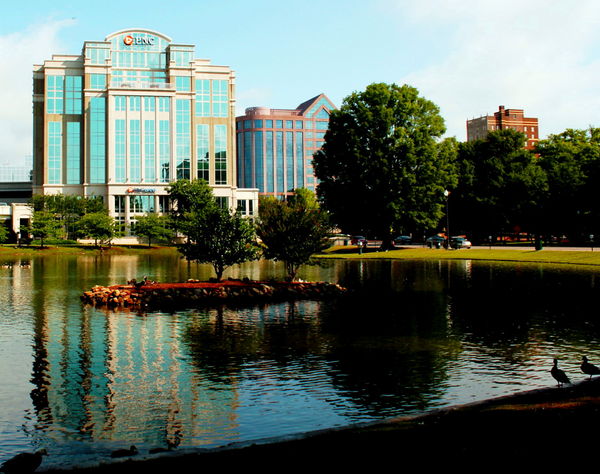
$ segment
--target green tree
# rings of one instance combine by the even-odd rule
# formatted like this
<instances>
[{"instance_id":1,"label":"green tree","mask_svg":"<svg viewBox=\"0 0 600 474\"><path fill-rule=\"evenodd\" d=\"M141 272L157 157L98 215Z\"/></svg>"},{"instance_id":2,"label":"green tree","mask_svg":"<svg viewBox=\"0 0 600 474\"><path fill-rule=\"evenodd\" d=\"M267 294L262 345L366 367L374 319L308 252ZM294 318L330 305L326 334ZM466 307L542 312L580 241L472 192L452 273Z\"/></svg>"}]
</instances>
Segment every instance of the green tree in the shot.
<instances>
[{"instance_id":1,"label":"green tree","mask_svg":"<svg viewBox=\"0 0 600 474\"><path fill-rule=\"evenodd\" d=\"M547 139L539 141L535 151L539 156L539 166L545 171L548 182L548 191L540 210L543 220L543 228L546 233L556 235L567 235L573 240L587 239L589 233L599 235L600 229L597 223L600 216L600 210L596 204L596 195L600 182L600 128L590 128L586 130L567 129L564 133L550 135Z\"/></svg>"},{"instance_id":2,"label":"green tree","mask_svg":"<svg viewBox=\"0 0 600 474\"><path fill-rule=\"evenodd\" d=\"M370 84L364 92L356 92L347 97L340 109L332 112L323 148L314 155L315 174L320 181L318 193L325 207L331 212L334 222L345 232L370 234L382 238L388 246L395 232L430 228L435 226L443 215L444 205L444 190L455 185L457 177L453 163L454 141L438 142L445 130L444 122L436 105L418 95L418 90L407 85Z\"/></svg>"},{"instance_id":3,"label":"green tree","mask_svg":"<svg viewBox=\"0 0 600 474\"><path fill-rule=\"evenodd\" d=\"M189 231L189 221L186 217L191 211L197 214L216 206L216 202L214 198L212 190L206 181L201 179L192 181L185 179L181 179L172 183L168 189L171 204L171 208L169 214L169 225L175 230L186 235Z\"/></svg>"},{"instance_id":4,"label":"green tree","mask_svg":"<svg viewBox=\"0 0 600 474\"><path fill-rule=\"evenodd\" d=\"M107 212L101 197L84 197L72 195L56 194L50 195L34 195L31 200L32 206L35 211L45 210L53 214L59 223L62 230L62 237L70 238L75 236L75 223L84 215L88 213L103 212Z\"/></svg>"},{"instance_id":5,"label":"green tree","mask_svg":"<svg viewBox=\"0 0 600 474\"><path fill-rule=\"evenodd\" d=\"M172 236L172 231L168 226L167 217L158 215L155 213L151 213L138 217L135 227L135 234L138 236L147 238L148 242L148 247L150 247L153 239L155 240L168 239Z\"/></svg>"},{"instance_id":6,"label":"green tree","mask_svg":"<svg viewBox=\"0 0 600 474\"><path fill-rule=\"evenodd\" d=\"M29 231L33 236L40 239L40 247L44 248L44 240L58 236L60 232L60 224L52 213L44 210L33 211L32 220Z\"/></svg>"},{"instance_id":7,"label":"green tree","mask_svg":"<svg viewBox=\"0 0 600 474\"><path fill-rule=\"evenodd\" d=\"M455 233L469 233L474 240L486 240L488 235L510 232L525 232L538 233L540 224L539 208L547 189L546 175L537 163L534 153L524 148L525 136L520 132L510 129L491 131L484 139L460 143L457 162L460 172L460 182L450 196L449 205Z\"/></svg>"},{"instance_id":8,"label":"green tree","mask_svg":"<svg viewBox=\"0 0 600 474\"><path fill-rule=\"evenodd\" d=\"M77 235L82 238L92 238L96 247L98 246L98 243L108 243L116 236L117 232L116 225L114 219L104 212L93 212L85 215L78 220L75 225Z\"/></svg>"},{"instance_id":9,"label":"green tree","mask_svg":"<svg viewBox=\"0 0 600 474\"><path fill-rule=\"evenodd\" d=\"M258 258L258 249L253 223L237 214L233 214L228 210L219 207L208 184L203 180L179 180L170 185L169 192L172 204L169 219L171 227L185 237L185 242L178 246L179 251L189 260L212 264L218 280L222 278L224 271L230 266Z\"/></svg>"},{"instance_id":10,"label":"green tree","mask_svg":"<svg viewBox=\"0 0 600 474\"><path fill-rule=\"evenodd\" d=\"M5 222L0 222L0 243L4 243L8 238L9 234L9 229L8 231L7 223L10 221L3 221Z\"/></svg>"},{"instance_id":11,"label":"green tree","mask_svg":"<svg viewBox=\"0 0 600 474\"><path fill-rule=\"evenodd\" d=\"M305 264L315 264L316 260L311 259L313 255L327 248L330 244L328 237L332 230L329 213L320 208L314 194L308 190L298 189L286 202L269 196L261 198L259 206L259 216L257 224L257 232L264 245L264 257L284 262L288 278L293 281L300 267Z\"/></svg>"},{"instance_id":12,"label":"green tree","mask_svg":"<svg viewBox=\"0 0 600 474\"><path fill-rule=\"evenodd\" d=\"M258 258L259 254L254 227L251 221L226 209L222 209L215 205L197 211L192 210L186 213L181 219L185 221L186 241L178 247L180 251L187 259L201 263L208 263L212 265L218 281L220 281L224 272L228 267Z\"/></svg>"}]
</instances>

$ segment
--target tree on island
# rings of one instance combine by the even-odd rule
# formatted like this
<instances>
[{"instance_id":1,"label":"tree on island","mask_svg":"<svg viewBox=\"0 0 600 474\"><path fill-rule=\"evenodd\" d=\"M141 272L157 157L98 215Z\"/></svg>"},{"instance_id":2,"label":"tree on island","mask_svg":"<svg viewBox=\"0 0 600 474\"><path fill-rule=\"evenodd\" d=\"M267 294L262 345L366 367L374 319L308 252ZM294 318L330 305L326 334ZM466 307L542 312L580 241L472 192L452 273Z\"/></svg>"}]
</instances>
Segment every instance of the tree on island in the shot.
<instances>
[{"instance_id":1,"label":"tree on island","mask_svg":"<svg viewBox=\"0 0 600 474\"><path fill-rule=\"evenodd\" d=\"M264 246L264 257L284 262L288 279L294 281L301 265L317 263L312 259L313 255L329 247L330 243L328 237L332 231L329 214L319 206L314 194L309 189L298 189L284 201L273 197L262 197L259 206L259 216L257 224L257 232Z\"/></svg>"},{"instance_id":2,"label":"tree on island","mask_svg":"<svg viewBox=\"0 0 600 474\"><path fill-rule=\"evenodd\" d=\"M134 234L140 237L145 237L148 241L148 247L151 247L152 240L167 240L172 236L173 232L168 226L168 220L166 216L161 216L155 213L149 213L143 216L139 216L136 221Z\"/></svg>"},{"instance_id":3,"label":"tree on island","mask_svg":"<svg viewBox=\"0 0 600 474\"><path fill-rule=\"evenodd\" d=\"M61 228L60 222L58 222L53 214L45 210L33 211L32 220L29 229L29 233L35 237L40 239L40 247L44 248L44 240L58 236L60 232Z\"/></svg>"},{"instance_id":4,"label":"tree on island","mask_svg":"<svg viewBox=\"0 0 600 474\"><path fill-rule=\"evenodd\" d=\"M435 104L419 96L417 89L406 85L370 84L364 92L356 92L345 98L341 109L332 111L323 147L314 156L315 175L320 181L318 193L325 207L331 212L333 220L344 232L370 234L383 239L385 247L390 245L394 233L429 229L437 225L444 212L444 191L455 186L457 179L454 161L456 147L454 139L438 141L445 131L444 122Z\"/></svg>"},{"instance_id":5,"label":"tree on island","mask_svg":"<svg viewBox=\"0 0 600 474\"><path fill-rule=\"evenodd\" d=\"M75 223L76 233L80 238L89 238L94 239L95 246L98 247L98 243L109 243L118 234L115 220L105 212L94 212L85 215L82 217Z\"/></svg>"},{"instance_id":6,"label":"tree on island","mask_svg":"<svg viewBox=\"0 0 600 474\"><path fill-rule=\"evenodd\" d=\"M212 265L219 282L224 272L228 267L258 258L259 254L259 249L256 243L256 235L252 221L248 220L237 213L233 213L228 209L220 208L216 201L208 184L203 179L191 182L185 180L179 180L170 186L170 195L174 198L175 206L172 210L170 220L174 228L185 237L185 242L177 246L179 251L189 260Z\"/></svg>"}]
</instances>

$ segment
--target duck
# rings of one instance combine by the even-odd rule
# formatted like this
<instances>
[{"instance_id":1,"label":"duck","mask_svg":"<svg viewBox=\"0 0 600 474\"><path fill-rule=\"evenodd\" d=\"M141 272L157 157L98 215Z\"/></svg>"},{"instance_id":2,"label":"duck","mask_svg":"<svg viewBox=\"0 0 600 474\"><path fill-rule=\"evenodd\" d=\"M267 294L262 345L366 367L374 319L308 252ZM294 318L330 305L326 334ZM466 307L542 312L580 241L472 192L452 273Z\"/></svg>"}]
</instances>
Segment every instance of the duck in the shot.
<instances>
[{"instance_id":1,"label":"duck","mask_svg":"<svg viewBox=\"0 0 600 474\"><path fill-rule=\"evenodd\" d=\"M551 374L558 383L559 387L566 383L570 384L571 383L565 372L557 367L558 361L557 359L554 359L554 363L552 368L550 372L551 372Z\"/></svg>"},{"instance_id":2,"label":"duck","mask_svg":"<svg viewBox=\"0 0 600 474\"><path fill-rule=\"evenodd\" d=\"M128 449L119 449L112 452L111 453L111 457L114 458L125 457L134 455L138 454L138 452L137 448L133 445Z\"/></svg>"},{"instance_id":3,"label":"duck","mask_svg":"<svg viewBox=\"0 0 600 474\"><path fill-rule=\"evenodd\" d=\"M588 362L587 356L583 356L582 359L581 369L583 373L587 374L591 377L588 378L591 379L593 375L600 375L600 368Z\"/></svg>"},{"instance_id":4,"label":"duck","mask_svg":"<svg viewBox=\"0 0 600 474\"><path fill-rule=\"evenodd\" d=\"M32 473L38 468L42 461L43 456L48 454L46 449L41 449L33 453L29 452L20 453L4 462L0 467L0 471L9 474Z\"/></svg>"}]
</instances>

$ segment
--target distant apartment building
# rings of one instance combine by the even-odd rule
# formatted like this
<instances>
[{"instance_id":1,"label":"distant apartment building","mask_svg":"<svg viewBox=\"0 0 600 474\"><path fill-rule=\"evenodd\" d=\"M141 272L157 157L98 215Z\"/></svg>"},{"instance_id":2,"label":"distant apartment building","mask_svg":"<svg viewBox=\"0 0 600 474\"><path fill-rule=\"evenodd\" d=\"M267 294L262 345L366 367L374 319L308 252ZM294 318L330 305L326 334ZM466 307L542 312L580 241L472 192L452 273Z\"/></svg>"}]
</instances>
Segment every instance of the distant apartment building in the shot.
<instances>
[{"instance_id":1,"label":"distant apartment building","mask_svg":"<svg viewBox=\"0 0 600 474\"><path fill-rule=\"evenodd\" d=\"M508 109L503 106L499 106L499 110L492 116L489 115L467 120L467 141L471 141L485 138L490 131L508 129L513 129L523 133L526 137L525 148L529 149L533 149L539 138L538 118L532 118L524 117L524 113L523 109Z\"/></svg>"},{"instance_id":2,"label":"distant apartment building","mask_svg":"<svg viewBox=\"0 0 600 474\"><path fill-rule=\"evenodd\" d=\"M302 103L295 109L272 109L265 107L246 108L245 115L236 117L237 151L237 183L240 187L257 188L260 195L282 196L297 188L303 187L315 191L317 183L312 164L313 154L323 146L325 133L328 128L330 112L336 107L323 93Z\"/></svg>"}]
</instances>

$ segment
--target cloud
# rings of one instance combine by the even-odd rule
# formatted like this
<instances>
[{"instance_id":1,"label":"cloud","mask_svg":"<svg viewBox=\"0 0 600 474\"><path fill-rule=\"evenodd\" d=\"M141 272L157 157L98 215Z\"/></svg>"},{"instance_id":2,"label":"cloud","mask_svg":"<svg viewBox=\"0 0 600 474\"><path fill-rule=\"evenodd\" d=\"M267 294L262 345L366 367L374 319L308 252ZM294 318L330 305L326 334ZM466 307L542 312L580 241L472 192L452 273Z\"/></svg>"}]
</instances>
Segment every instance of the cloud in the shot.
<instances>
[{"instance_id":1,"label":"cloud","mask_svg":"<svg viewBox=\"0 0 600 474\"><path fill-rule=\"evenodd\" d=\"M597 117L600 101L598 82L600 62L597 54L600 36L600 4L593 0L580 0L576 2L550 2L541 0L490 2L478 0L431 0L423 2L411 2L402 0L391 3L402 16L403 21L416 25L423 24L429 30L443 31L441 55L424 67L405 76L398 82L412 84L425 96L439 105L446 120L449 135L462 140L466 139L466 119L495 112L499 105L525 109L525 116L539 117L541 136L560 132L567 128L584 128L590 125L600 126Z\"/></svg>"},{"instance_id":2,"label":"cloud","mask_svg":"<svg viewBox=\"0 0 600 474\"><path fill-rule=\"evenodd\" d=\"M3 35L0 35L0 77L2 77L2 86L0 90L0 148L0 165L9 165L16 166L31 165L30 158L32 154L32 73L34 64L39 64L61 50L61 44L58 37L61 30L73 24L73 20L54 20L50 19L42 24L31 25L26 30Z\"/></svg>"}]
</instances>

